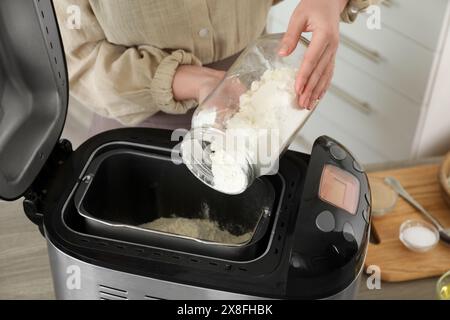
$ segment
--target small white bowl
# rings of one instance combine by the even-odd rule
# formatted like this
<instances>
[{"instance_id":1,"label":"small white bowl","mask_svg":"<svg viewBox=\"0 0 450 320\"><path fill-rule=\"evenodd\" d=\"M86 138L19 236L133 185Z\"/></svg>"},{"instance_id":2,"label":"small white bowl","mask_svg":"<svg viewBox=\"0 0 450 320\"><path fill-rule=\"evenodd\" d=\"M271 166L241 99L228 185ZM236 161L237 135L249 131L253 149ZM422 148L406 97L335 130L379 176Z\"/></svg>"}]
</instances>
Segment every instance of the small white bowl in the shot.
<instances>
[{"instance_id":1,"label":"small white bowl","mask_svg":"<svg viewBox=\"0 0 450 320\"><path fill-rule=\"evenodd\" d=\"M416 252L425 252L430 250L436 246L439 241L439 233L436 227L429 223L423 221L417 220L407 220L401 224L399 231L399 238L402 243L409 249Z\"/></svg>"}]
</instances>

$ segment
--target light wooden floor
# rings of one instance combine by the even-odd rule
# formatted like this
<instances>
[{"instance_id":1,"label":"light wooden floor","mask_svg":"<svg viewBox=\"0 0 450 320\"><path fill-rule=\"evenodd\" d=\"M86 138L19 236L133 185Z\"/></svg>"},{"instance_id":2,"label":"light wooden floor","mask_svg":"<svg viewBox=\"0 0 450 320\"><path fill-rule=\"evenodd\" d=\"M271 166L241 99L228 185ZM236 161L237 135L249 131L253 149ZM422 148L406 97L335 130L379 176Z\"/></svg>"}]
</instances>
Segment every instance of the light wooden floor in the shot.
<instances>
[{"instance_id":1,"label":"light wooden floor","mask_svg":"<svg viewBox=\"0 0 450 320\"><path fill-rule=\"evenodd\" d=\"M0 202L0 299L53 299L54 297L50 271L46 248L46 242L39 232L37 227L28 220L22 211L21 200L13 203L6 203ZM382 290L368 290L363 279L359 294L359 299L435 299L434 290L436 279L428 279L397 284L382 283Z\"/></svg>"},{"instance_id":2,"label":"light wooden floor","mask_svg":"<svg viewBox=\"0 0 450 320\"><path fill-rule=\"evenodd\" d=\"M50 299L54 297L45 239L40 234L36 226L30 222L22 211L21 202L19 201L12 203L0 203L0 299Z\"/></svg>"}]
</instances>

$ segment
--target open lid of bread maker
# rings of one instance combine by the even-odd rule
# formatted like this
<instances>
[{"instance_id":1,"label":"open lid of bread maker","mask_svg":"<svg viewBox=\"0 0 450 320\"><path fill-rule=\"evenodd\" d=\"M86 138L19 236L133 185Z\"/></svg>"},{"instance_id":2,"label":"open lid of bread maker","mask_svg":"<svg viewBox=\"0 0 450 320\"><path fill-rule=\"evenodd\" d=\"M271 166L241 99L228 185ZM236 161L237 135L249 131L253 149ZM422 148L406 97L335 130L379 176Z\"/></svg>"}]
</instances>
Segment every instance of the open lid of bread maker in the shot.
<instances>
[{"instance_id":1,"label":"open lid of bread maker","mask_svg":"<svg viewBox=\"0 0 450 320\"><path fill-rule=\"evenodd\" d=\"M0 0L0 7L0 194L0 198L7 200L17 199L24 194L36 178L59 139L63 129L67 111L68 95L67 74L64 53L53 6L51 0Z\"/></svg>"}]
</instances>

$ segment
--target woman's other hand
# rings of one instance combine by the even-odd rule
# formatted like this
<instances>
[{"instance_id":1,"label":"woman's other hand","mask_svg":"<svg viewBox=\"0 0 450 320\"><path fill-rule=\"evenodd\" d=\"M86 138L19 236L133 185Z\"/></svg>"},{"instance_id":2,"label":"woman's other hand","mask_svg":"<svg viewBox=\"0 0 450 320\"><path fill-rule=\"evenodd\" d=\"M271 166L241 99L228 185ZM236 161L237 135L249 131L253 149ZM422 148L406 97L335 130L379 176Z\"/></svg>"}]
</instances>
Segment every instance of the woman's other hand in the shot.
<instances>
[{"instance_id":1,"label":"woman's other hand","mask_svg":"<svg viewBox=\"0 0 450 320\"><path fill-rule=\"evenodd\" d=\"M208 96L217 88L213 96L210 97L207 102L209 106L215 110L218 123L223 123L238 110L240 96L248 90L237 78L231 77L224 80L225 72L216 70L210 68L195 66L178 66L172 87L175 100L182 100L195 99L199 104L203 103ZM223 81L220 87L217 86Z\"/></svg>"},{"instance_id":2,"label":"woman's other hand","mask_svg":"<svg viewBox=\"0 0 450 320\"><path fill-rule=\"evenodd\" d=\"M183 65L178 67L173 80L172 89L175 100L181 101L193 99L200 103L202 102L223 79L225 75L224 71L215 70L210 68L190 65Z\"/></svg>"},{"instance_id":3,"label":"woman's other hand","mask_svg":"<svg viewBox=\"0 0 450 320\"><path fill-rule=\"evenodd\" d=\"M288 56L296 48L302 32L312 32L312 40L306 52L296 79L296 91L298 95L298 103L300 107L310 109L314 108L318 100L323 97L330 84L333 75L335 62L335 57L339 42L339 29L340 15L347 4L348 0L302 0L292 14L289 24L288 29L283 38L279 52L280 56Z\"/></svg>"}]
</instances>

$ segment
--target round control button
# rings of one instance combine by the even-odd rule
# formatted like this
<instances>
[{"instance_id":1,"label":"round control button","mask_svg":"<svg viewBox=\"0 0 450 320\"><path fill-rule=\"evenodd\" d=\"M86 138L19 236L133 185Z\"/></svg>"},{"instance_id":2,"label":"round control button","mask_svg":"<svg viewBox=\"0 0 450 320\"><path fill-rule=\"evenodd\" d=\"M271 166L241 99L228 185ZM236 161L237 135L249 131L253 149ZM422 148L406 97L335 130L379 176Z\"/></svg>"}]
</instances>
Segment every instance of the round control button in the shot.
<instances>
[{"instance_id":1,"label":"round control button","mask_svg":"<svg viewBox=\"0 0 450 320\"><path fill-rule=\"evenodd\" d=\"M354 230L352 226L349 222L347 222L344 224L343 231L343 235L346 240L350 242L353 242L355 239L355 235Z\"/></svg>"},{"instance_id":2,"label":"round control button","mask_svg":"<svg viewBox=\"0 0 450 320\"><path fill-rule=\"evenodd\" d=\"M354 160L353 162L353 166L356 171L363 173L364 171L364 169L362 167L358 162Z\"/></svg>"},{"instance_id":3,"label":"round control button","mask_svg":"<svg viewBox=\"0 0 450 320\"><path fill-rule=\"evenodd\" d=\"M339 161L341 161L345 159L347 155L345 151L340 147L336 145L334 145L330 148L330 152L333 158Z\"/></svg>"},{"instance_id":4,"label":"round control button","mask_svg":"<svg viewBox=\"0 0 450 320\"><path fill-rule=\"evenodd\" d=\"M335 227L335 219L332 213L328 211L323 211L317 216L316 221L316 225L321 231L326 232L331 232Z\"/></svg>"}]
</instances>

